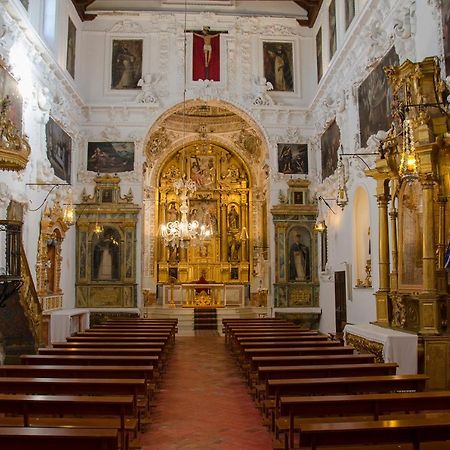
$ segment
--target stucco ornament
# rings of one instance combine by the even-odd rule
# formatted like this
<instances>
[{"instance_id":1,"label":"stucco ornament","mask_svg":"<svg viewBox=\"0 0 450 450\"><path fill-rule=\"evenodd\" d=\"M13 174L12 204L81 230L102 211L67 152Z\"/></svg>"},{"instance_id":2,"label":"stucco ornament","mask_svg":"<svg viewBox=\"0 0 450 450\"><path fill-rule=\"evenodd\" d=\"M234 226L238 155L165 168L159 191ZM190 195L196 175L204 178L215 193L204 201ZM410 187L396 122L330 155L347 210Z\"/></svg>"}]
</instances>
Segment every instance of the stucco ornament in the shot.
<instances>
[{"instance_id":1,"label":"stucco ornament","mask_svg":"<svg viewBox=\"0 0 450 450\"><path fill-rule=\"evenodd\" d=\"M141 88L141 92L136 96L136 101L139 103L144 103L155 107L160 106L160 103L158 97L155 92L156 91L156 87L161 77L160 75L147 73L138 81L138 86L142 87Z\"/></svg>"}]
</instances>

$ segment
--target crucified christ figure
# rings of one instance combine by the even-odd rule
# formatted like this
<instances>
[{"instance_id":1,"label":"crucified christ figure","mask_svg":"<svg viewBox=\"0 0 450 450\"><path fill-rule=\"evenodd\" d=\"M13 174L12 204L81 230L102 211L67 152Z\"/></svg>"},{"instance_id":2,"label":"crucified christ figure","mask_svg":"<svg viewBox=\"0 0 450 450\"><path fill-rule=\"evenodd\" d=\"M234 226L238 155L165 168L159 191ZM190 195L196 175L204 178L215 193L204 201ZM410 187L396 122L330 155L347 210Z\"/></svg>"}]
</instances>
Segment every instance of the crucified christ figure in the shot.
<instances>
[{"instance_id":1,"label":"crucified christ figure","mask_svg":"<svg viewBox=\"0 0 450 450\"><path fill-rule=\"evenodd\" d=\"M194 33L194 35L199 37L203 39L204 43L203 47L205 66L206 70L209 66L210 60L211 60L212 50L211 39L219 35L219 33L215 34L209 34L210 30L210 26L204 26L202 32L202 34Z\"/></svg>"}]
</instances>

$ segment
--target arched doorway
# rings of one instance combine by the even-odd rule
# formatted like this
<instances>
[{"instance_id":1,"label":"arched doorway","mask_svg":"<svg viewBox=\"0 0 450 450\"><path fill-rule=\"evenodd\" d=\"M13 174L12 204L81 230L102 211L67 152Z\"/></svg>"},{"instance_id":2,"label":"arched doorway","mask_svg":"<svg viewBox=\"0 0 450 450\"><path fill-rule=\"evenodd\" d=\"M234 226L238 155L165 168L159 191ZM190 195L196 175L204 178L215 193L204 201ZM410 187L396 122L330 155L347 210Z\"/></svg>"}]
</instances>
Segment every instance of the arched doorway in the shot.
<instances>
[{"instance_id":1,"label":"arched doorway","mask_svg":"<svg viewBox=\"0 0 450 450\"><path fill-rule=\"evenodd\" d=\"M147 303L156 301L152 297L156 287L170 283L192 283L203 274L208 281L230 285L242 285L246 290L246 304L260 301L258 295L262 288L267 289L269 284L268 259L267 244L267 192L268 175L266 138L255 121L242 111L227 102L194 100L175 106L160 118L151 129L145 143L146 166L144 170L144 198L143 263L142 282L144 299ZM174 179L189 178L196 182L197 190L189 199L188 219L208 224L214 229L213 236L199 245L180 246L175 248L169 246L161 239L160 224L180 218L180 199L173 186Z\"/></svg>"}]
</instances>

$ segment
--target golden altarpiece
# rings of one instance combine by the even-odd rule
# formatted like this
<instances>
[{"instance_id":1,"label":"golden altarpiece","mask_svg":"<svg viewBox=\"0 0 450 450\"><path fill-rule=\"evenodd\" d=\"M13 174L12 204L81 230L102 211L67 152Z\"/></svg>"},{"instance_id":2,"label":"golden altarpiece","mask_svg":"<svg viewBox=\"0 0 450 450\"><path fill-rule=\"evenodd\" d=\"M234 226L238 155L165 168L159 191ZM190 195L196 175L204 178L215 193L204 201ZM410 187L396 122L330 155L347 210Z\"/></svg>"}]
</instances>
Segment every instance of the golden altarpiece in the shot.
<instances>
[{"instance_id":1,"label":"golden altarpiece","mask_svg":"<svg viewBox=\"0 0 450 450\"><path fill-rule=\"evenodd\" d=\"M244 163L237 155L214 143L203 141L193 142L178 151L161 167L158 190L158 227L165 223L180 220L180 210L181 202L179 194L174 187L174 182L184 177L195 182L196 190L188 197L188 221L196 221L212 230L211 237L203 239L193 238L187 246L182 245L174 246L166 244L163 239L159 240L156 266L158 283L195 283L202 276L210 283L225 283L248 284L250 275L249 218L251 207L251 195L248 172Z\"/></svg>"},{"instance_id":2,"label":"golden altarpiece","mask_svg":"<svg viewBox=\"0 0 450 450\"><path fill-rule=\"evenodd\" d=\"M88 195L83 191L81 201L76 210L77 215L76 272L76 307L137 307L136 263L136 226L139 209L138 205L134 204L131 190L122 197L120 190L120 177L104 175L95 177L96 184L93 195Z\"/></svg>"},{"instance_id":3,"label":"golden altarpiece","mask_svg":"<svg viewBox=\"0 0 450 450\"><path fill-rule=\"evenodd\" d=\"M450 239L448 198L450 194L450 153L449 112L445 97L448 93L440 76L439 60L429 57L420 63L404 62L401 66L384 68L392 90L393 124L382 144L381 155L374 168L366 173L376 180L379 217L379 288L376 293L377 315L377 325L419 334L419 368L430 376L429 388L448 388L450 384L450 339L448 326L449 294L448 270L444 265L444 255Z\"/></svg>"},{"instance_id":4,"label":"golden altarpiece","mask_svg":"<svg viewBox=\"0 0 450 450\"><path fill-rule=\"evenodd\" d=\"M306 319L310 327L318 324L320 313L312 313L310 307L319 307L319 283L317 269L318 254L317 256L317 235L314 230L318 212L317 205L310 200L309 181L305 180L288 180L288 197L281 196L281 203L273 207L271 211L275 228L276 256L274 295L274 308L295 308L296 313L304 323ZM301 313L301 308L308 308L308 312Z\"/></svg>"}]
</instances>

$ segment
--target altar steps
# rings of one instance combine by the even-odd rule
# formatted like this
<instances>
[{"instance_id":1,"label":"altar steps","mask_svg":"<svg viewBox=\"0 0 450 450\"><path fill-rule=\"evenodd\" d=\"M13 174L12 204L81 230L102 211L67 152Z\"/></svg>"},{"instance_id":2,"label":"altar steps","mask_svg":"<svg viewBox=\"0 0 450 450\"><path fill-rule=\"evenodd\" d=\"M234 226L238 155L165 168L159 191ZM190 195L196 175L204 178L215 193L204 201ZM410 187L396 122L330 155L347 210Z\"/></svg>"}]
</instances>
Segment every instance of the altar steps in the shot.
<instances>
[{"instance_id":1,"label":"altar steps","mask_svg":"<svg viewBox=\"0 0 450 450\"><path fill-rule=\"evenodd\" d=\"M217 310L214 308L194 308L194 330L217 330Z\"/></svg>"}]
</instances>

